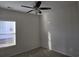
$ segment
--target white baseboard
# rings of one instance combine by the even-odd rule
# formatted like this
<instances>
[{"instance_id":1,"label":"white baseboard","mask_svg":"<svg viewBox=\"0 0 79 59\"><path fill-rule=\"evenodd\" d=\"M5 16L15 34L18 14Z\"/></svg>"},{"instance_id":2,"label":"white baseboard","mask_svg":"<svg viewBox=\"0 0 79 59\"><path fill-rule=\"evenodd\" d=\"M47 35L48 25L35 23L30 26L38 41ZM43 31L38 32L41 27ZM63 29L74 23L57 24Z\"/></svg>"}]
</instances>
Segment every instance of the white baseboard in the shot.
<instances>
[{"instance_id":1,"label":"white baseboard","mask_svg":"<svg viewBox=\"0 0 79 59\"><path fill-rule=\"evenodd\" d=\"M54 49L52 49L53 51L66 55L72 57L72 55L65 53L65 52Z\"/></svg>"}]
</instances>

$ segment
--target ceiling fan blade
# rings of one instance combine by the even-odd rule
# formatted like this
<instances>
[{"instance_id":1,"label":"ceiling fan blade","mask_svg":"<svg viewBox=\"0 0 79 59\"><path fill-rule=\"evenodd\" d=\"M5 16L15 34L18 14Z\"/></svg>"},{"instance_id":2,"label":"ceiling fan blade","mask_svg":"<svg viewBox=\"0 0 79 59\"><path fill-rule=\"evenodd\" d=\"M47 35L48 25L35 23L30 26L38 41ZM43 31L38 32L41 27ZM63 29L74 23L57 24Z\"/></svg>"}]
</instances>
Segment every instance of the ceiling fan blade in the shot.
<instances>
[{"instance_id":1,"label":"ceiling fan blade","mask_svg":"<svg viewBox=\"0 0 79 59\"><path fill-rule=\"evenodd\" d=\"M39 8L41 4L41 1L37 1L34 7L35 8Z\"/></svg>"},{"instance_id":2,"label":"ceiling fan blade","mask_svg":"<svg viewBox=\"0 0 79 59\"><path fill-rule=\"evenodd\" d=\"M25 13L29 13L35 10L31 10Z\"/></svg>"},{"instance_id":3,"label":"ceiling fan blade","mask_svg":"<svg viewBox=\"0 0 79 59\"><path fill-rule=\"evenodd\" d=\"M21 5L21 7L32 8L33 10L33 7Z\"/></svg>"},{"instance_id":4,"label":"ceiling fan blade","mask_svg":"<svg viewBox=\"0 0 79 59\"><path fill-rule=\"evenodd\" d=\"M47 7L41 7L38 9L43 10L48 10L52 8Z\"/></svg>"}]
</instances>

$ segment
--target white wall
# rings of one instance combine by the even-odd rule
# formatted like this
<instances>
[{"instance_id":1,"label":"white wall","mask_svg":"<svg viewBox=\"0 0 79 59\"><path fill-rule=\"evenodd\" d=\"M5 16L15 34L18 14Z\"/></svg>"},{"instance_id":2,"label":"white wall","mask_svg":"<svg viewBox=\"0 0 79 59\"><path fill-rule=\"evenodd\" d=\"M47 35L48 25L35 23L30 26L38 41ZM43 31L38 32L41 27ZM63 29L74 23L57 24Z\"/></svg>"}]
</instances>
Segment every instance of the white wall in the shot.
<instances>
[{"instance_id":1,"label":"white wall","mask_svg":"<svg viewBox=\"0 0 79 59\"><path fill-rule=\"evenodd\" d=\"M40 19L40 33L41 31L40 35L41 37L40 38L41 42L39 43L41 43L41 47L48 48L48 29L47 20L48 20L46 16L46 14L44 15L42 15Z\"/></svg>"},{"instance_id":2,"label":"white wall","mask_svg":"<svg viewBox=\"0 0 79 59\"><path fill-rule=\"evenodd\" d=\"M42 22L42 26L45 26L41 29L41 33L42 31L44 35L43 35L41 39L42 45L43 47L48 48L49 48L48 43L50 46L49 42L49 39L44 39L48 37L47 36L48 34L46 33L50 32L51 38L51 43L50 41L52 50L54 50L61 53L71 56L79 56L79 46L78 48L79 42L79 26L78 11L78 7L76 2L50 2L49 4L52 8L53 6L53 10L51 10L51 11L47 13L42 16L42 20L40 21L44 21L46 22Z\"/></svg>"},{"instance_id":3,"label":"white wall","mask_svg":"<svg viewBox=\"0 0 79 59\"><path fill-rule=\"evenodd\" d=\"M2 9L0 7L0 20L4 20L2 19L7 20L12 20L16 21L16 46L9 47L5 48L0 48L0 56L12 56L16 54L28 51L32 49L40 47L39 33L39 16L35 15L31 15L23 13L13 11Z\"/></svg>"},{"instance_id":4,"label":"white wall","mask_svg":"<svg viewBox=\"0 0 79 59\"><path fill-rule=\"evenodd\" d=\"M43 13L45 14L40 18L40 16L32 15L27 14L29 15L27 15L23 13L11 11L3 9L0 9L0 19L10 20L14 20L16 21L17 29L16 28L17 32L17 45L12 47L5 48L1 48L0 51L0 56L11 56L16 54L19 53L23 52L28 51L34 48L40 47L40 43L42 47L49 48L50 43L49 45L48 34L49 31L51 35L51 47L52 49L61 53L66 54L72 56L79 56L79 51L78 53L79 49L78 47L79 43L79 26L78 13L77 15L78 11L78 8L76 2L51 2L46 4L53 8L52 10L47 13ZM40 21L40 29L39 27L39 20ZM39 28L41 32L40 34L39 30ZM40 42L40 38L41 36L41 40Z\"/></svg>"}]
</instances>

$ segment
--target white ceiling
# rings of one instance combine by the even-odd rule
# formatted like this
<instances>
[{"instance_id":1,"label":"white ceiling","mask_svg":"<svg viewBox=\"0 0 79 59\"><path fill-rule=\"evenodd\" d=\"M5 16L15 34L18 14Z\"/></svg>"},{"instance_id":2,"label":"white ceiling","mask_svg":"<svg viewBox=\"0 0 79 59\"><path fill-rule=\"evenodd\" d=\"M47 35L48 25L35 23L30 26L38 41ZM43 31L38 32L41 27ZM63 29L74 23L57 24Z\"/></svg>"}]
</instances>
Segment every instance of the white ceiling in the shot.
<instances>
[{"instance_id":1,"label":"white ceiling","mask_svg":"<svg viewBox=\"0 0 79 59\"><path fill-rule=\"evenodd\" d=\"M32 7L34 5L35 1L0 1L0 7L3 8L11 10L19 11L24 12L28 12L30 10L32 9L21 7L21 5L30 6ZM43 6L44 2L43 1L41 6ZM46 5L45 4L45 6L46 6ZM9 7L11 8L8 8Z\"/></svg>"},{"instance_id":2,"label":"white ceiling","mask_svg":"<svg viewBox=\"0 0 79 59\"><path fill-rule=\"evenodd\" d=\"M20 1L1 1L0 3L0 7L7 9L14 10L18 11L25 12L29 11L31 9L22 7L20 6L23 5L32 6L34 2L32 0L31 2L27 1L22 1L24 2ZM12 8L7 8L10 7Z\"/></svg>"},{"instance_id":3,"label":"white ceiling","mask_svg":"<svg viewBox=\"0 0 79 59\"><path fill-rule=\"evenodd\" d=\"M34 5L35 1L0 1L0 7L3 8L11 10L14 10L22 12L26 12L30 10L32 9L21 7L21 5L31 6L32 7ZM53 9L58 5L61 5L61 7L64 3L66 5L71 4L71 5L75 2L61 2L49 1L42 1L42 3L41 7L51 7L53 11ZM7 8L10 7L12 8Z\"/></svg>"}]
</instances>

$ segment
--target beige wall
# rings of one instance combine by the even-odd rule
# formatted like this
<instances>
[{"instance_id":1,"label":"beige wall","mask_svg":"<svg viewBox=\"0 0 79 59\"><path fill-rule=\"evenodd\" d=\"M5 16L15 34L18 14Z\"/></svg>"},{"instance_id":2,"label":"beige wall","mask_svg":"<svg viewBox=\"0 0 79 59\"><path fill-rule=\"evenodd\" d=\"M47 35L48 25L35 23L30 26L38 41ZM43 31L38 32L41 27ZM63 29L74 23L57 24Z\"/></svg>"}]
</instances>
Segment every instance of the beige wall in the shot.
<instances>
[{"instance_id":1,"label":"beige wall","mask_svg":"<svg viewBox=\"0 0 79 59\"><path fill-rule=\"evenodd\" d=\"M33 15L27 14L29 15L22 13L13 11L2 9L0 7L0 20L12 20L16 21L16 46L9 47L5 48L0 48L0 56L10 56L23 52L28 51L32 49L40 47L40 43L39 40L40 42L39 37L39 16L35 15Z\"/></svg>"}]
</instances>

